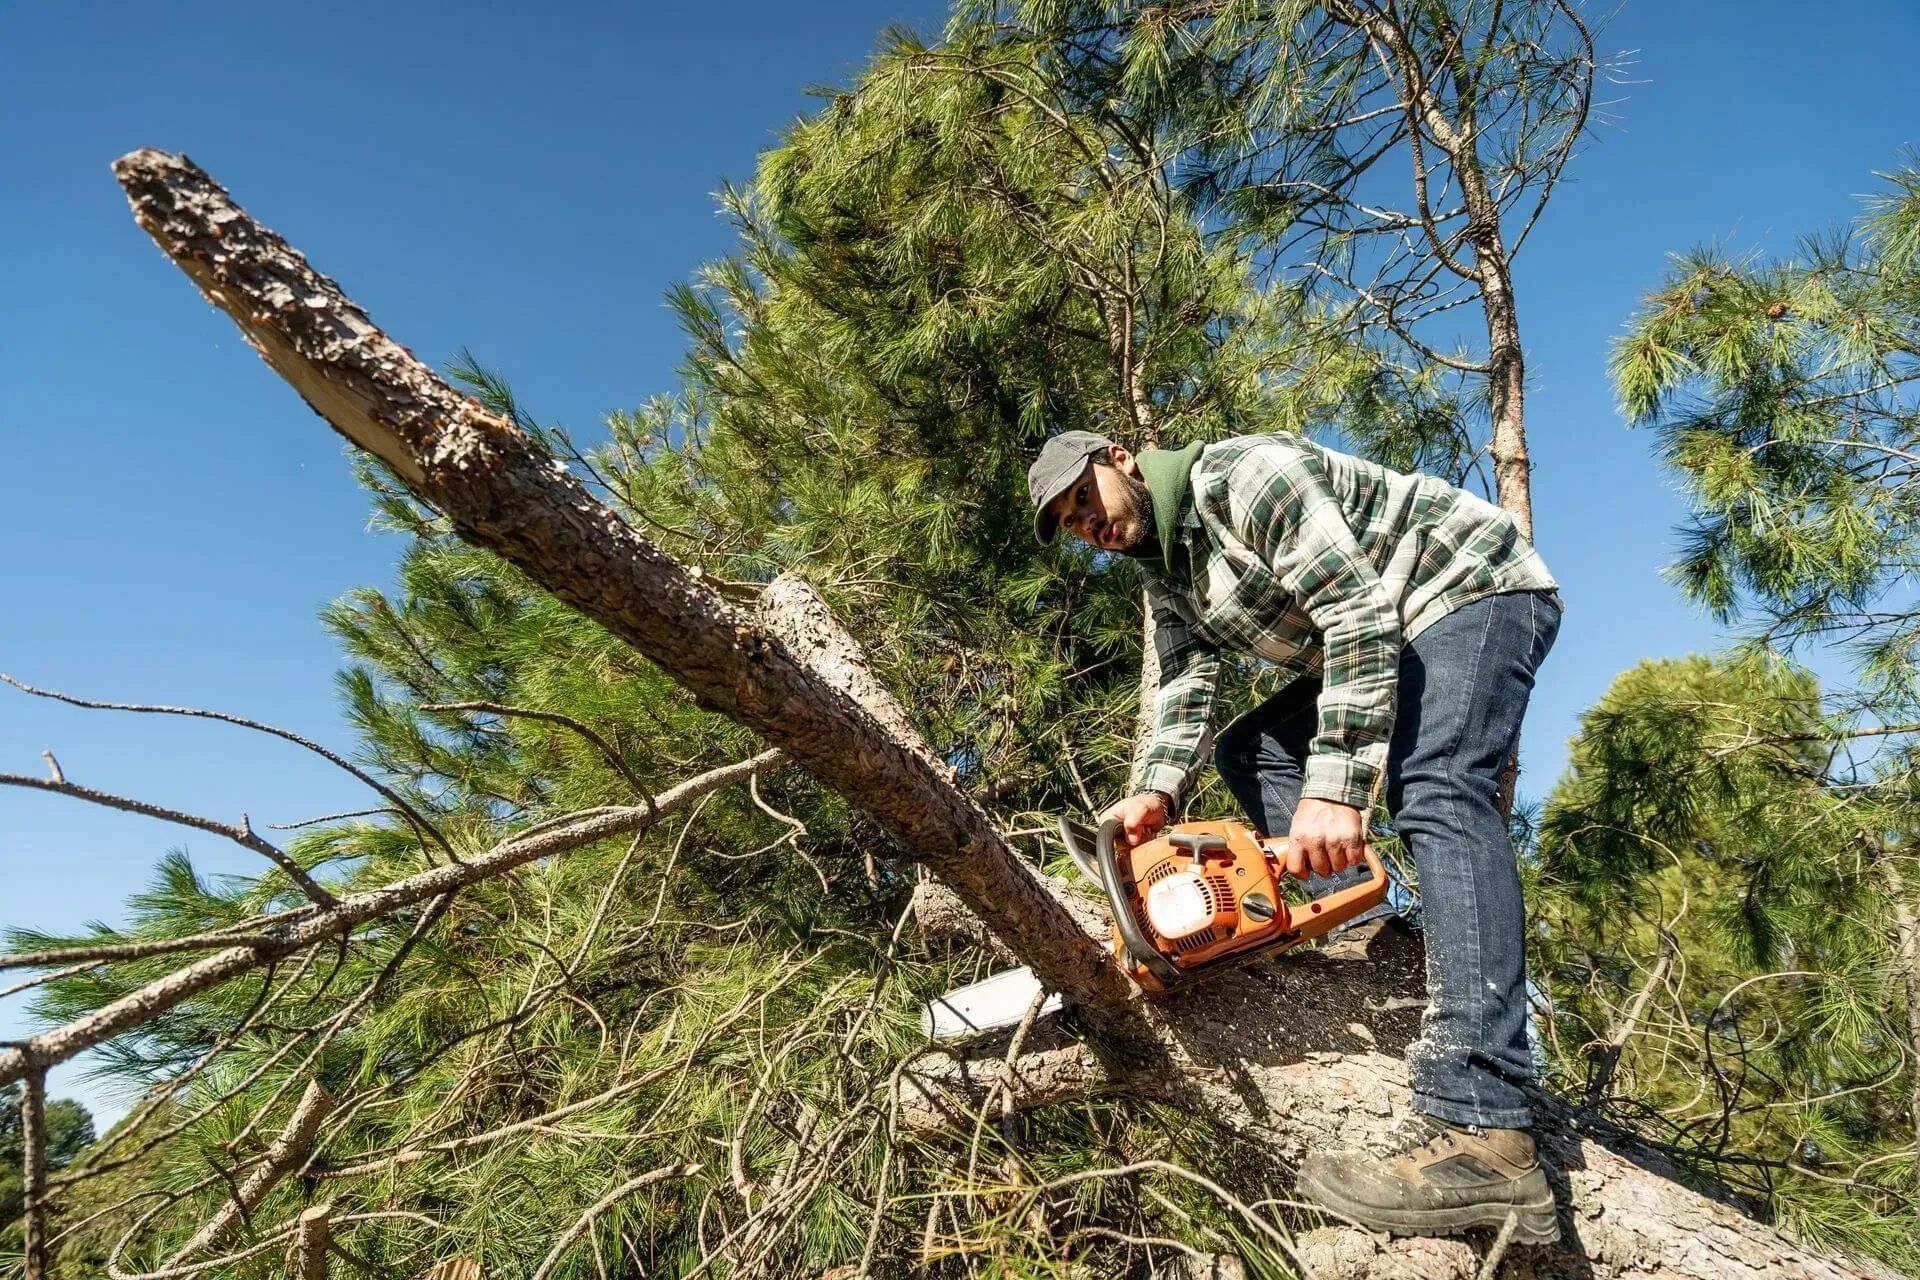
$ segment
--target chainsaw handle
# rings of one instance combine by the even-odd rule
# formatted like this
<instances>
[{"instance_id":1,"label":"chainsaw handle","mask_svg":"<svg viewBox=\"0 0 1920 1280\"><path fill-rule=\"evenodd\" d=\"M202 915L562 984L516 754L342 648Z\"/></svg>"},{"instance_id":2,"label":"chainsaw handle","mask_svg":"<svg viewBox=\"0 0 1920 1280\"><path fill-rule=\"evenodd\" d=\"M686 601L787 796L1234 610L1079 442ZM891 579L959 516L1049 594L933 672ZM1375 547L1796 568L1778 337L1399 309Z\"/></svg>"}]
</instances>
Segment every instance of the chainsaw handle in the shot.
<instances>
[{"instance_id":1,"label":"chainsaw handle","mask_svg":"<svg viewBox=\"0 0 1920 1280\"><path fill-rule=\"evenodd\" d=\"M1389 883L1387 872L1377 852L1368 844L1362 849L1370 875L1366 882L1344 888L1296 907L1289 907L1289 913L1301 940L1318 937L1375 907L1385 899ZM1285 863L1284 851L1274 849L1283 867Z\"/></svg>"},{"instance_id":2,"label":"chainsaw handle","mask_svg":"<svg viewBox=\"0 0 1920 1280\"><path fill-rule=\"evenodd\" d=\"M1096 863L1114 923L1130 956L1164 985L1169 987L1179 982L1185 975L1146 940L1139 927L1125 892L1116 859L1116 843L1123 826L1117 818L1108 818L1100 824L1096 840ZM1072 834L1063 818L1061 825L1062 837L1072 846Z\"/></svg>"},{"instance_id":3,"label":"chainsaw handle","mask_svg":"<svg viewBox=\"0 0 1920 1280\"><path fill-rule=\"evenodd\" d=\"M1071 860L1087 879L1097 885L1103 885L1103 879L1089 849L1095 844L1096 836L1094 829L1075 822L1064 814L1057 818L1057 828L1064 848Z\"/></svg>"}]
</instances>

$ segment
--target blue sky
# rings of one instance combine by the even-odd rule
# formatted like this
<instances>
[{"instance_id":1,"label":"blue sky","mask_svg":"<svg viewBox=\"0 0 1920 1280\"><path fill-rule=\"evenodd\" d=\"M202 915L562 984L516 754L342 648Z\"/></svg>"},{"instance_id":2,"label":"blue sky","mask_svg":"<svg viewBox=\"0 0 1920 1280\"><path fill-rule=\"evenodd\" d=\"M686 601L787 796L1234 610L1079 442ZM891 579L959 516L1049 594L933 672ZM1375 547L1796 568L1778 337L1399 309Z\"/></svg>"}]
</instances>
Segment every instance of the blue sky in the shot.
<instances>
[{"instance_id":1,"label":"blue sky","mask_svg":"<svg viewBox=\"0 0 1920 1280\"><path fill-rule=\"evenodd\" d=\"M350 587L388 582L397 545L365 531L366 507L339 444L135 228L107 166L138 145L187 151L432 364L466 347L507 373L534 414L588 436L600 415L670 387L681 344L661 292L730 244L710 196L809 103L805 88L849 79L888 22L933 28L945 10L923 0L831 4L457 6L337 2L180 12L128 4L9 6L0 11L0 283L0 672L97 697L206 705L258 717L348 748L331 681L338 659L315 613ZM1579 712L1636 659L1713 648L1719 636L1660 580L1683 509L1641 435L1622 424L1605 378L1606 347L1672 251L1704 243L1775 249L1853 216L1856 196L1919 135L1920 9L1890 0L1834 0L1817 8L1777 0L1639 0L1605 27L1603 48L1637 50L1626 84L1519 262L1518 291L1528 357L1538 543L1563 583L1570 608L1527 724L1527 790L1550 786ZM0 688L0 772L38 773L50 747L73 780L259 826L361 805L355 784L295 748L224 727L58 708ZM197 835L37 793L0 788L0 922L63 929L118 916L124 896L165 849L184 843L207 869L251 870L250 854ZM115 1101L69 1070L54 1085L111 1113ZM0 1010L0 1037L22 1026L14 1007Z\"/></svg>"}]
</instances>

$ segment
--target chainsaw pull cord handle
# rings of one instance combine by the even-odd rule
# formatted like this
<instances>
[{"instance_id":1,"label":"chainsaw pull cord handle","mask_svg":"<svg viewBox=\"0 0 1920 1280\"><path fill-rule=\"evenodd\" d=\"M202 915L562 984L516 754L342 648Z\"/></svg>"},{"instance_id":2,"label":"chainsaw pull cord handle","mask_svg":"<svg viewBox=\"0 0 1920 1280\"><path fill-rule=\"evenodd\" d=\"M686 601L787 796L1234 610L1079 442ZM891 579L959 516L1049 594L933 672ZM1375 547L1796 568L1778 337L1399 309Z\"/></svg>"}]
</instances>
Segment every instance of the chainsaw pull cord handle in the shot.
<instances>
[{"instance_id":1,"label":"chainsaw pull cord handle","mask_svg":"<svg viewBox=\"0 0 1920 1280\"><path fill-rule=\"evenodd\" d=\"M1107 818L1099 827L1096 843L1096 862L1115 925L1128 952L1135 962L1147 968L1163 985L1172 986L1183 978L1184 974L1147 942L1140 929L1124 890L1116 859L1116 844L1122 825L1117 818ZM1067 834L1063 823L1063 835Z\"/></svg>"},{"instance_id":2,"label":"chainsaw pull cord handle","mask_svg":"<svg viewBox=\"0 0 1920 1280\"><path fill-rule=\"evenodd\" d=\"M1224 858L1230 858L1230 849L1224 837L1211 833L1175 832L1166 837L1172 845L1187 850L1193 860L1192 870L1203 871L1206 858L1210 853L1218 853Z\"/></svg>"}]
</instances>

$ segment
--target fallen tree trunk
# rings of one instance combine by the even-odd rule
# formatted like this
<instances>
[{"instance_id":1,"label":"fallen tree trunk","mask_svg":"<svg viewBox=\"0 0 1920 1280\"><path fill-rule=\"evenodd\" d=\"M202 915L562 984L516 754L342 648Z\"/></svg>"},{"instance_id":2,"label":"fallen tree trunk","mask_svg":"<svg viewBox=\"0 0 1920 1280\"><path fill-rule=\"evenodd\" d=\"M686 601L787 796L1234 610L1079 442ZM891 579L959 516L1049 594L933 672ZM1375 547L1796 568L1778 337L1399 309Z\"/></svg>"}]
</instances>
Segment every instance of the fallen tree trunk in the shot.
<instances>
[{"instance_id":1,"label":"fallen tree trunk","mask_svg":"<svg viewBox=\"0 0 1920 1280\"><path fill-rule=\"evenodd\" d=\"M917 1069L916 1113L937 1121L941 1107L977 1105L995 1078L1035 1103L1107 1088L1172 1099L1240 1133L1285 1168L1312 1146L1356 1142L1384 1129L1409 1102L1402 1053L1423 1002L1419 945L1394 927L1319 954L1224 973L1170 1003L1149 1006L1107 955L1097 914L1075 910L1013 853L983 810L960 792L881 690L816 601L769 602L795 625L769 625L740 613L603 505L519 430L459 394L372 324L363 311L184 158L140 150L115 164L140 224L318 413L452 521L463 537L498 554L656 662L707 706L758 730L816 777L872 816L910 856L928 867L993 935L1069 1001L1091 1044L1033 1042L1033 1058ZM1560 1169L1565 1245L1509 1261L1505 1275L1727 1278L1775 1275L1832 1279L1885 1273L1868 1265L1823 1255L1592 1142L1549 1133L1546 1154ZM1356 1231L1330 1231L1305 1241L1302 1257L1319 1276L1472 1275L1478 1258L1464 1242L1379 1241Z\"/></svg>"},{"instance_id":2,"label":"fallen tree trunk","mask_svg":"<svg viewBox=\"0 0 1920 1280\"><path fill-rule=\"evenodd\" d=\"M1123 976L1101 948L1079 934L1014 856L983 810L950 784L934 762L902 745L856 703L598 501L526 434L459 393L370 322L365 313L278 236L249 217L192 162L149 149L125 156L114 166L140 224L321 416L387 466L419 498L448 517L463 537L498 554L648 656L710 708L760 731L798 764L873 816L891 836L929 865L1116 1045L1151 1054L1152 1042Z\"/></svg>"}]
</instances>

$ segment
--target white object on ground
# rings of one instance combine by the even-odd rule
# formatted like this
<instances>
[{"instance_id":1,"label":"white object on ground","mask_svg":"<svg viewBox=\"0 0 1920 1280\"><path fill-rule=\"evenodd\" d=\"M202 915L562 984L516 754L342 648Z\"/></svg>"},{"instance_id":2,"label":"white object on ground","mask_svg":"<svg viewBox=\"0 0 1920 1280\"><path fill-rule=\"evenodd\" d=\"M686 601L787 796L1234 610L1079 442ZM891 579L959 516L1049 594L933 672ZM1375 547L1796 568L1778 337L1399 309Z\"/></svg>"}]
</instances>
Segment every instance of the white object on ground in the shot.
<instances>
[{"instance_id":1,"label":"white object on ground","mask_svg":"<svg viewBox=\"0 0 1920 1280\"><path fill-rule=\"evenodd\" d=\"M1018 1024L1043 989L1030 968L1022 967L1000 973L981 981L952 990L929 1001L922 1018L922 1028L933 1041L962 1039ZM1057 1011L1062 1003L1058 993L1049 993L1041 1007L1040 1017Z\"/></svg>"}]
</instances>

